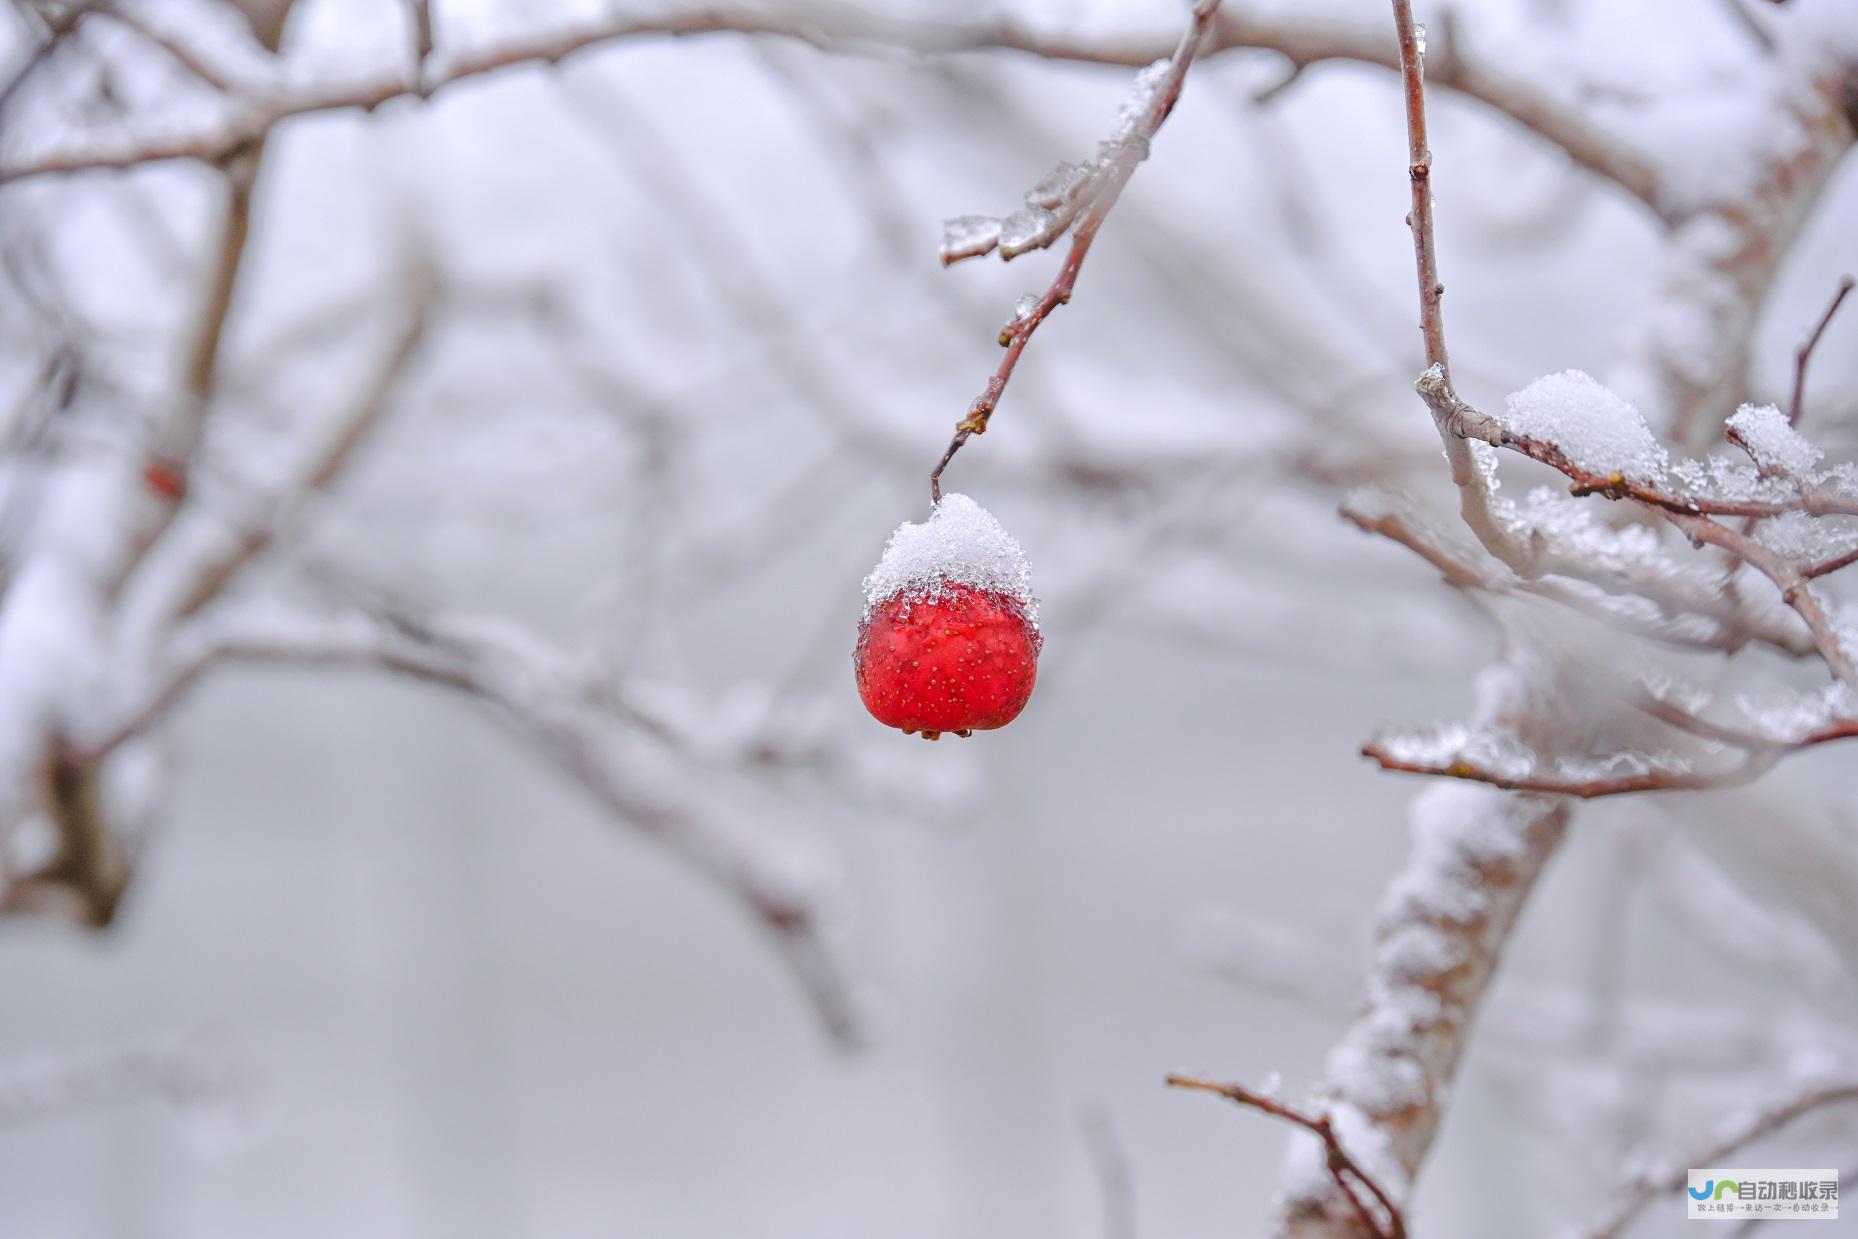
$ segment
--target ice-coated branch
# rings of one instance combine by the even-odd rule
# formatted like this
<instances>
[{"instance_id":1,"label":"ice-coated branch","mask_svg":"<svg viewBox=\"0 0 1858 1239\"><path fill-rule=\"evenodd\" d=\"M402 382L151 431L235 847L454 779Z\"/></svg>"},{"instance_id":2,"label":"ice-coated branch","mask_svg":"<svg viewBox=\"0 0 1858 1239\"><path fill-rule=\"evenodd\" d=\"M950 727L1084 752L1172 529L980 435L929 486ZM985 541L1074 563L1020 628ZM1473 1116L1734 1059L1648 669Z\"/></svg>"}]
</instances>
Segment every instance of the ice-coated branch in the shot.
<instances>
[{"instance_id":1,"label":"ice-coated branch","mask_svg":"<svg viewBox=\"0 0 1858 1239\"><path fill-rule=\"evenodd\" d=\"M1565 1239L1617 1239L1652 1199L1684 1190L1689 1168L1719 1166L1747 1146L1786 1127L1805 1115L1829 1107L1858 1101L1858 1080L1845 1079L1829 1081L1819 1080L1730 1118L1700 1144L1676 1156L1661 1158L1623 1185L1603 1216L1590 1224L1569 1230Z\"/></svg>"},{"instance_id":2,"label":"ice-coated branch","mask_svg":"<svg viewBox=\"0 0 1858 1239\"><path fill-rule=\"evenodd\" d=\"M1347 1200L1357 1221L1374 1239L1404 1239L1407 1232L1403 1212L1382 1187L1350 1154L1337 1135L1330 1114L1312 1115L1270 1097L1235 1084L1224 1084L1173 1074L1165 1079L1168 1086L1207 1092L1227 1098L1237 1104L1286 1121L1309 1132L1321 1142L1326 1170L1337 1191ZM1375 1207L1371 1208L1357 1188L1371 1197Z\"/></svg>"},{"instance_id":3,"label":"ice-coated branch","mask_svg":"<svg viewBox=\"0 0 1858 1239\"><path fill-rule=\"evenodd\" d=\"M1041 296L1024 300L998 338L1006 353L980 396L973 401L930 476L931 502L941 501L940 476L970 437L985 432L1018 362L1034 332L1057 306L1068 303L1089 248L1136 168L1149 154L1150 143L1176 104L1199 47L1219 8L1220 0L1195 0L1190 23L1171 57L1144 70L1114 132L1094 165L1063 164L1027 196L1027 205L989 230L985 222L951 221L981 234L982 244L944 244L944 263L998 247L1006 260L1031 247L1049 245L1069 228L1072 243L1055 279Z\"/></svg>"}]
</instances>

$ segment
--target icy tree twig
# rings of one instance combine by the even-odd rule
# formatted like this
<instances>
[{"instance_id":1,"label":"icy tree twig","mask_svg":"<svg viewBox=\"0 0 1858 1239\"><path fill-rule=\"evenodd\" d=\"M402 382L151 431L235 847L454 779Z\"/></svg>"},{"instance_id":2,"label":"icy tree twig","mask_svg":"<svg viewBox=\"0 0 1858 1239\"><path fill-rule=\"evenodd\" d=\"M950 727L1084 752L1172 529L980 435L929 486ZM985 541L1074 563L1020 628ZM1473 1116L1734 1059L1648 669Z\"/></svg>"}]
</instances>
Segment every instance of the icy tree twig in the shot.
<instances>
[{"instance_id":1,"label":"icy tree twig","mask_svg":"<svg viewBox=\"0 0 1858 1239\"><path fill-rule=\"evenodd\" d=\"M932 502L940 502L942 473L971 436L984 433L1020 358L1035 331L1056 307L1069 302L1083 262L1096 235L1136 168L1149 154L1149 145L1176 104L1197 51L1218 10L1221 0L1195 0L1191 21L1141 113L1126 132L1116 135L1114 148L1105 154L1102 166L1073 192L1088 203L1071 231L1072 246L1048 290L1001 332L999 342L1007 350L995 373L988 379L982 394L973 401L929 478Z\"/></svg>"},{"instance_id":2,"label":"icy tree twig","mask_svg":"<svg viewBox=\"0 0 1858 1239\"><path fill-rule=\"evenodd\" d=\"M1336 1135L1330 1114L1312 1115L1235 1084L1223 1084L1173 1074L1165 1079L1168 1086L1208 1092L1229 1099L1237 1104L1292 1123L1316 1136L1323 1144L1327 1170L1337 1190L1343 1194L1367 1233L1379 1239L1404 1239L1406 1230L1403 1212L1373 1178L1350 1155ZM1355 1187L1363 1188L1378 1206L1378 1212L1370 1209Z\"/></svg>"},{"instance_id":3,"label":"icy tree twig","mask_svg":"<svg viewBox=\"0 0 1858 1239\"><path fill-rule=\"evenodd\" d=\"M1570 1239L1617 1239L1650 1201L1659 1196L1680 1191L1686 1186L1688 1168L1719 1166L1744 1147L1787 1126L1803 1116L1831 1106L1858 1101L1858 1079L1816 1083L1779 1098L1730 1121L1700 1145L1638 1174L1621 1187L1616 1200L1599 1220L1570 1232Z\"/></svg>"}]
</instances>

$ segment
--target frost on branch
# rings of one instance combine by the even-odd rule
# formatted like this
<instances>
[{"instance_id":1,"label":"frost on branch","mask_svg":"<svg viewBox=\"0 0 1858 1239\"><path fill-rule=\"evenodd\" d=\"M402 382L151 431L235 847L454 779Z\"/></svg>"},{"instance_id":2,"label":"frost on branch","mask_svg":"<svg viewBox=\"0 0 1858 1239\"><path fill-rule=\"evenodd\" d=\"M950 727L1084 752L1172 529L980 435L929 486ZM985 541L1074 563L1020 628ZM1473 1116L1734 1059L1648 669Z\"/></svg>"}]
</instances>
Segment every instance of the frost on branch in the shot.
<instances>
[{"instance_id":1,"label":"frost on branch","mask_svg":"<svg viewBox=\"0 0 1858 1239\"><path fill-rule=\"evenodd\" d=\"M934 601L947 585L964 585L1011 598L1019 605L1028 623L1037 628L1039 603L1031 583L1031 570L1022 548L993 515L965 494L948 493L934 506L928 519L922 523L904 522L892 535L876 568L864 579L864 618L868 621L877 606L900 595Z\"/></svg>"}]
</instances>

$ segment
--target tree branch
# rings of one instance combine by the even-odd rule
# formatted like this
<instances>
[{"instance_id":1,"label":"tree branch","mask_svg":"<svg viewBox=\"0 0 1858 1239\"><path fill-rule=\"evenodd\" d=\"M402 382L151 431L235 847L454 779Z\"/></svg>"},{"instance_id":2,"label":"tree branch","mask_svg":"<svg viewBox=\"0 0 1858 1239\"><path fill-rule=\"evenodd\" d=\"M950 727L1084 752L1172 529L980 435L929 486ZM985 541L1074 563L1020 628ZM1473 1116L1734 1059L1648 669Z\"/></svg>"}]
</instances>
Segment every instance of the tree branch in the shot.
<instances>
[{"instance_id":1,"label":"tree branch","mask_svg":"<svg viewBox=\"0 0 1858 1239\"><path fill-rule=\"evenodd\" d=\"M1004 49L1051 60L1138 67L1167 54L1167 45L1155 38L1083 41L1061 33L1034 32L1010 21L978 22L893 18L851 8L812 12L805 21L760 10L714 5L668 15L624 16L520 39L458 56L433 55L423 77L398 76L279 90L251 99L217 125L179 134L138 134L115 142L48 150L0 164L0 182L87 170L120 169L174 158L217 162L288 119L318 112L376 108L396 97L426 97L473 77L520 65L557 62L586 49L621 40L732 33L791 39L827 50L894 47L927 55ZM1615 183L1649 206L1656 200L1656 173L1650 157L1543 89L1454 48L1439 82L1492 108L1562 148L1575 163ZM1210 30L1204 53L1253 50L1275 51L1299 67L1325 61L1351 61L1398 70L1399 62L1377 31L1361 23L1326 22L1309 18L1227 13Z\"/></svg>"},{"instance_id":2,"label":"tree branch","mask_svg":"<svg viewBox=\"0 0 1858 1239\"><path fill-rule=\"evenodd\" d=\"M1177 102L1196 53L1219 7L1220 0L1196 0L1188 29L1179 42L1146 109L1127 133L1118 135L1117 144L1100 169L1075 191L1087 205L1072 231L1072 245L1054 281L1040 298L1001 333L1000 342L1006 349L1005 356L967 412L930 476L931 502L940 502L942 473L969 438L985 432L1017 364L1033 334L1055 307L1069 302L1081 267L1095 236L1139 164L1148 156L1150 143Z\"/></svg>"}]
</instances>

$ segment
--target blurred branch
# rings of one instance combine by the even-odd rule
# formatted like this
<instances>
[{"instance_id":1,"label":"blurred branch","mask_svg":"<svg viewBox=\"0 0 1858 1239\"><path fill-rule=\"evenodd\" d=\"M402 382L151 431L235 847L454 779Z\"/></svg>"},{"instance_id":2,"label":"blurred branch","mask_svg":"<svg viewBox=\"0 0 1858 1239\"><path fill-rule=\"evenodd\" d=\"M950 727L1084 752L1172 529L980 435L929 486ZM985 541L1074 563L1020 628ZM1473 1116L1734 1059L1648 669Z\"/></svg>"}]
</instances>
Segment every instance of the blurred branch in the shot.
<instances>
[{"instance_id":1,"label":"blurred branch","mask_svg":"<svg viewBox=\"0 0 1858 1239\"><path fill-rule=\"evenodd\" d=\"M1616 1239L1653 1198L1685 1189L1689 1168L1719 1166L1745 1147L1808 1114L1827 1107L1858 1101L1858 1080L1816 1083L1775 1099L1730 1120L1698 1146L1669 1159L1662 1159L1656 1168L1640 1173L1620 1188L1617 1199L1600 1220L1571 1232L1583 1239Z\"/></svg>"},{"instance_id":2,"label":"blurred branch","mask_svg":"<svg viewBox=\"0 0 1858 1239\"><path fill-rule=\"evenodd\" d=\"M296 612L274 605L206 611L178 631L157 679L84 753L92 765L163 717L210 669L231 663L273 663L374 668L453 690L478 702L612 813L736 896L769 933L830 1035L844 1047L859 1044L865 1032L857 988L829 932L833 900L808 861L763 824L737 824L725 810L708 807L694 791L665 777L642 742L676 752L685 736L642 707L628 713L615 710L613 690L591 684L574 660L507 624L491 620L420 616L378 603L381 613L354 612L332 617Z\"/></svg>"},{"instance_id":3,"label":"blurred branch","mask_svg":"<svg viewBox=\"0 0 1858 1239\"><path fill-rule=\"evenodd\" d=\"M215 394L221 349L250 234L253 191L265 157L262 139L241 157L230 160L223 170L226 198L218 236L182 361L178 394L170 421L159 432L149 465L164 482L153 489L159 506L144 527L134 530L128 555L113 584L119 590L173 520L184 498L188 471L193 462Z\"/></svg>"},{"instance_id":4,"label":"blurred branch","mask_svg":"<svg viewBox=\"0 0 1858 1239\"><path fill-rule=\"evenodd\" d=\"M1807 338L1796 351L1794 379L1788 410L1788 422L1797 427L1802 417L1805 382L1810 362L1819 343L1842 304L1854 287L1854 279L1850 274L1842 277L1828 306Z\"/></svg>"},{"instance_id":5,"label":"blurred branch","mask_svg":"<svg viewBox=\"0 0 1858 1239\"><path fill-rule=\"evenodd\" d=\"M272 494L263 497L230 542L200 551L178 569L163 564L157 569L175 592L167 601L166 615L171 618L191 615L220 593L227 582L273 540L281 522L304 498L328 487L383 417L428 332L433 313L435 292L432 272L418 268L408 274L401 320L374 368L348 403L314 426L316 440L294 465L288 480Z\"/></svg>"},{"instance_id":6,"label":"blurred branch","mask_svg":"<svg viewBox=\"0 0 1858 1239\"><path fill-rule=\"evenodd\" d=\"M1138 1239L1133 1178L1126 1151L1119 1140L1108 1113L1100 1108L1092 1108L1080 1119L1080 1130L1098 1183L1103 1217L1103 1239Z\"/></svg>"},{"instance_id":7,"label":"blurred branch","mask_svg":"<svg viewBox=\"0 0 1858 1239\"><path fill-rule=\"evenodd\" d=\"M1797 565L1745 535L1705 517L1666 512L1667 519L1690 537L1695 546L1714 545L1729 551L1769 579L1781 593L1782 600L1796 611L1806 624L1822 657L1833 674L1844 683L1858 689L1858 668L1824 606Z\"/></svg>"},{"instance_id":8,"label":"blurred branch","mask_svg":"<svg viewBox=\"0 0 1858 1239\"><path fill-rule=\"evenodd\" d=\"M147 14L133 5L116 0L96 7L97 13L133 32L144 41L159 50L200 82L224 94L236 93L240 85L187 42L149 20Z\"/></svg>"},{"instance_id":9,"label":"blurred branch","mask_svg":"<svg viewBox=\"0 0 1858 1239\"><path fill-rule=\"evenodd\" d=\"M1720 7L1725 10L1726 15L1756 50L1765 55L1773 54L1777 46L1774 34L1763 19L1757 18L1744 0L1719 0Z\"/></svg>"},{"instance_id":10,"label":"blurred branch","mask_svg":"<svg viewBox=\"0 0 1858 1239\"><path fill-rule=\"evenodd\" d=\"M0 182L90 169L121 168L168 159L219 160L287 119L316 112L373 108L400 96L427 97L459 81L522 64L557 62L582 50L623 39L737 33L793 39L828 50L898 48L921 54L1011 50L1047 59L1139 67L1167 55L1167 45L1152 37L1083 41L1062 33L1037 33L1010 20L978 21L896 18L861 9L816 5L799 17L721 6L668 15L620 16L566 30L555 30L468 53L432 55L423 78L404 76L277 89L247 99L233 115L193 133L132 135L112 142L56 148L0 164ZM1614 182L1647 204L1654 201L1657 180L1650 159L1580 112L1560 104L1554 93L1454 48L1440 83L1478 100L1558 145L1578 164ZM1318 17L1227 13L1208 32L1205 54L1234 50L1276 51L1298 67L1334 59L1398 69L1399 61L1379 30L1359 21L1343 22Z\"/></svg>"}]
</instances>

